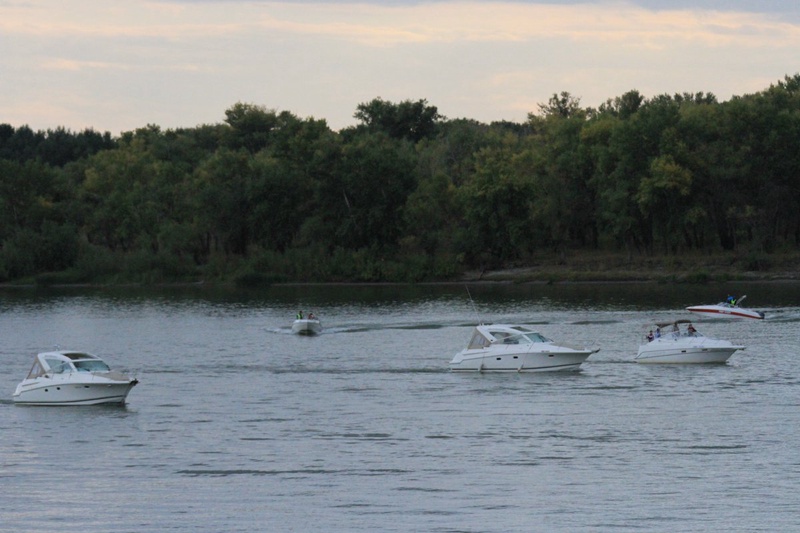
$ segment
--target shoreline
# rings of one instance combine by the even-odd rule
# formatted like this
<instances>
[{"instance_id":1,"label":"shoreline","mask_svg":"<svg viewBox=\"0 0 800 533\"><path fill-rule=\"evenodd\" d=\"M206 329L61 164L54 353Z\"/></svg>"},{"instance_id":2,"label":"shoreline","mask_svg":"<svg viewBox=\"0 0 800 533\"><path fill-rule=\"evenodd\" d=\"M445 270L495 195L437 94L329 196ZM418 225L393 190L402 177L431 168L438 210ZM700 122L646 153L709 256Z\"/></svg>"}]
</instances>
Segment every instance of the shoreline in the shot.
<instances>
[{"instance_id":1,"label":"shoreline","mask_svg":"<svg viewBox=\"0 0 800 533\"><path fill-rule=\"evenodd\" d=\"M466 270L451 279L416 281L367 281L349 280L341 281L275 280L266 272L262 280L257 278L250 283L240 283L232 273L228 280L194 280L142 282L138 281L90 281L70 283L67 277L51 273L18 280L0 283L0 288L95 287L221 287L230 286L244 289L276 285L402 285L523 283L540 284L575 283L650 283L699 284L741 282L800 282L800 252L744 257L734 254L663 256L636 256L599 252L573 252L565 254L549 254L539 256L534 260L504 267Z\"/></svg>"},{"instance_id":2,"label":"shoreline","mask_svg":"<svg viewBox=\"0 0 800 533\"><path fill-rule=\"evenodd\" d=\"M244 287L238 286L232 281L170 282L148 283L135 282L113 283L42 284L36 283L0 283L0 289L81 289L136 288L204 288L208 289L223 288L243 290L264 288L272 286L395 286L500 285L581 285L645 284L708 285L734 283L770 284L791 283L800 283L800 278L796 275L748 276L744 277L734 276L721 279L712 279L701 281L691 281L683 279L664 279L657 277L621 277L617 278L611 277L577 279L552 277L548 279L539 279L535 276L511 274L505 271L494 272L477 277L467 276L457 280L422 281L417 282L389 281L294 281L274 282Z\"/></svg>"}]
</instances>

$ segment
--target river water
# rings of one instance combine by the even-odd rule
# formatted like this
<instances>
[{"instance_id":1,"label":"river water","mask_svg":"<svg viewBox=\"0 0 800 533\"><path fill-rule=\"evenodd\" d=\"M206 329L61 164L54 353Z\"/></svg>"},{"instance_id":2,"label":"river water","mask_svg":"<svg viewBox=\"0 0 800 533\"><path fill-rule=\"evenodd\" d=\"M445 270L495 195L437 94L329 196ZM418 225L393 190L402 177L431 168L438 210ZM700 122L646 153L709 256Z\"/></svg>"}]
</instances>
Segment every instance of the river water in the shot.
<instances>
[{"instance_id":1,"label":"river water","mask_svg":"<svg viewBox=\"0 0 800 533\"><path fill-rule=\"evenodd\" d=\"M481 285L465 286L284 286L256 291L228 291L208 288L0 290L0 532L190 532L317 531L334 532L419 531L441 532L800 531L800 283L728 284L724 285L592 284L554 285ZM12 404L11 393L30 368L34 354L56 345L98 353L114 368L135 372L140 380L123 407L23 407ZM576 374L452 374L446 366L479 321L528 323L550 338L600 348ZM766 321L694 322L703 333L747 345L725 364L705 366L639 365L633 362L642 329L648 321L690 317L684 306L720 301L729 294L748 293L747 306L768 312ZM326 330L316 338L291 335L289 327L298 308L318 314Z\"/></svg>"}]
</instances>

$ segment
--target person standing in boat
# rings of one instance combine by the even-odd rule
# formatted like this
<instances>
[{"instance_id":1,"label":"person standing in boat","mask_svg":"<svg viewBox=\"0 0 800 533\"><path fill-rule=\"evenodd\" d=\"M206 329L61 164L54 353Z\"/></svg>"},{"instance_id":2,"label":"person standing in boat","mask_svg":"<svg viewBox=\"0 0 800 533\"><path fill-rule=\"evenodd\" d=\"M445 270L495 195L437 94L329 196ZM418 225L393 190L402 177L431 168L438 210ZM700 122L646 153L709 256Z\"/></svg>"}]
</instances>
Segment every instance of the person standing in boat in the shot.
<instances>
[{"instance_id":1,"label":"person standing in boat","mask_svg":"<svg viewBox=\"0 0 800 533\"><path fill-rule=\"evenodd\" d=\"M300 320L304 319L302 310L299 310L296 315L296 319Z\"/></svg>"},{"instance_id":2,"label":"person standing in boat","mask_svg":"<svg viewBox=\"0 0 800 533\"><path fill-rule=\"evenodd\" d=\"M697 332L697 331L691 323L689 323L687 329L688 334L691 336L695 336Z\"/></svg>"}]
</instances>

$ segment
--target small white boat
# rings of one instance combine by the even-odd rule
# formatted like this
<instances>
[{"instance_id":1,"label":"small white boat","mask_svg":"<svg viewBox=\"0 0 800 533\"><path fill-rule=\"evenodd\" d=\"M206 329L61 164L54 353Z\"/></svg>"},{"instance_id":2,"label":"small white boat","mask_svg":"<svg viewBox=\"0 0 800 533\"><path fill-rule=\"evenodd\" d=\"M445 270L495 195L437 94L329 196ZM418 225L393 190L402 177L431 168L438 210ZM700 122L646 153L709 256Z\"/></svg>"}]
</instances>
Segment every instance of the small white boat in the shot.
<instances>
[{"instance_id":1,"label":"small white boat","mask_svg":"<svg viewBox=\"0 0 800 533\"><path fill-rule=\"evenodd\" d=\"M576 371L587 358L598 350L555 343L537 332L525 326L505 324L481 325L476 327L467 348L456 354L449 364L451 371L518 372L569 371Z\"/></svg>"},{"instance_id":2,"label":"small white boat","mask_svg":"<svg viewBox=\"0 0 800 533\"><path fill-rule=\"evenodd\" d=\"M686 310L706 318L721 319L743 318L760 319L764 319L766 315L762 312L740 307L740 303L746 298L746 295L738 299L735 303L723 302L711 305L702 305L687 307Z\"/></svg>"},{"instance_id":3,"label":"small white boat","mask_svg":"<svg viewBox=\"0 0 800 533\"><path fill-rule=\"evenodd\" d=\"M296 334L305 335L316 335L322 331L322 326L319 319L304 318L302 319L296 319L292 326L292 332Z\"/></svg>"},{"instance_id":4,"label":"small white boat","mask_svg":"<svg viewBox=\"0 0 800 533\"><path fill-rule=\"evenodd\" d=\"M106 363L97 356L84 352L59 350L37 354L28 376L17 386L13 396L13 401L18 404L41 405L84 405L107 404L124 404L131 389L137 384L138 380L116 371L112 371Z\"/></svg>"},{"instance_id":5,"label":"small white boat","mask_svg":"<svg viewBox=\"0 0 800 533\"><path fill-rule=\"evenodd\" d=\"M654 328L645 336L635 359L637 363L687 364L724 363L738 350L743 350L745 346L735 345L728 341L716 339L704 336L698 332L688 320L678 320L671 322L654 324Z\"/></svg>"}]
</instances>

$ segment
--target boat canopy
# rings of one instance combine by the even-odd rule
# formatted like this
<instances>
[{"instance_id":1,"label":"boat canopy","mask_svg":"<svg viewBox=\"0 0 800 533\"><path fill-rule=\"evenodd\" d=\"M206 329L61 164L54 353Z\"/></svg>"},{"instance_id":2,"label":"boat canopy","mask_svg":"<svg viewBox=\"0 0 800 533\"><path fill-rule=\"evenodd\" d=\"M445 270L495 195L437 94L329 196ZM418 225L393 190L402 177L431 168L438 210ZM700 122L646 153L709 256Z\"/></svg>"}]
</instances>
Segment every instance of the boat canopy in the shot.
<instances>
[{"instance_id":1,"label":"boat canopy","mask_svg":"<svg viewBox=\"0 0 800 533\"><path fill-rule=\"evenodd\" d=\"M75 371L84 372L110 372L110 367L101 359L94 355L82 352L45 352L47 353L38 354L26 379L35 379L49 372L56 374Z\"/></svg>"},{"instance_id":2,"label":"boat canopy","mask_svg":"<svg viewBox=\"0 0 800 533\"><path fill-rule=\"evenodd\" d=\"M528 328L521 326L497 325L477 326L467 349L479 349L487 347L493 343L514 344L546 343L552 341L537 332Z\"/></svg>"},{"instance_id":3,"label":"boat canopy","mask_svg":"<svg viewBox=\"0 0 800 533\"><path fill-rule=\"evenodd\" d=\"M655 323L655 326L662 328L669 326L683 324L688 324L692 322L691 320L683 319L678 319L680 320L675 320L667 322L663 322Z\"/></svg>"},{"instance_id":4,"label":"boat canopy","mask_svg":"<svg viewBox=\"0 0 800 533\"><path fill-rule=\"evenodd\" d=\"M36 357L33 364L26 379L35 379L45 374L47 370L41 364L38 357Z\"/></svg>"}]
</instances>

